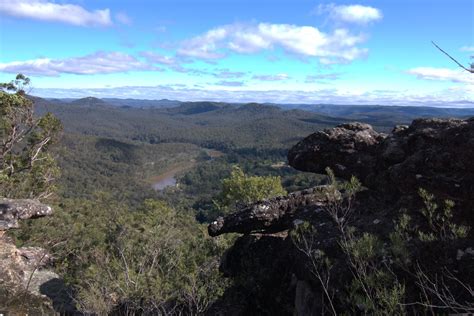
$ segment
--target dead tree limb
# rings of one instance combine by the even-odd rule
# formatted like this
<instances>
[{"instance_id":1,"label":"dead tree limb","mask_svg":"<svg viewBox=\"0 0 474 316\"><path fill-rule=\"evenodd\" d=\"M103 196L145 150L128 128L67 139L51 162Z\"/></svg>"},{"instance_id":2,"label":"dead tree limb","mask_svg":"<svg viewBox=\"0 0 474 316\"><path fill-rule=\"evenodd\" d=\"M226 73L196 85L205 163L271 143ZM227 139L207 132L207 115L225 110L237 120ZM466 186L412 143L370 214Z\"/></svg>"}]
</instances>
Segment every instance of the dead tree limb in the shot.
<instances>
[{"instance_id":1,"label":"dead tree limb","mask_svg":"<svg viewBox=\"0 0 474 316\"><path fill-rule=\"evenodd\" d=\"M474 67L473 69L472 65L470 69L465 67L465 66L460 63L454 58L441 48L433 41L431 41L433 45L443 53L449 57L452 60L459 66L465 70L471 73L474 73Z\"/></svg>"}]
</instances>

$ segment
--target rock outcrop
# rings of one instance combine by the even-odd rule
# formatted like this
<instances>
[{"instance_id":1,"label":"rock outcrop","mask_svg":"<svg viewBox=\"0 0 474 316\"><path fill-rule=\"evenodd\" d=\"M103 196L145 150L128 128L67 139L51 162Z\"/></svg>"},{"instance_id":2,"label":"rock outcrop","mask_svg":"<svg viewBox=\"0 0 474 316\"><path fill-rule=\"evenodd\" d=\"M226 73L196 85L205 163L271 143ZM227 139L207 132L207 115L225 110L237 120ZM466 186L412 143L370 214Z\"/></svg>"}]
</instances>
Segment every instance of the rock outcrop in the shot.
<instances>
[{"instance_id":1,"label":"rock outcrop","mask_svg":"<svg viewBox=\"0 0 474 316\"><path fill-rule=\"evenodd\" d=\"M295 145L288 153L289 164L299 170L320 173L328 166L335 172L336 176L346 179L354 175L360 179L365 186L391 196L411 195L417 192L419 187L423 187L437 196L463 202L472 205L474 198L474 118L466 120L454 119L417 119L409 126L397 126L390 135L378 133L369 125L357 123L344 124L332 129L314 133Z\"/></svg>"},{"instance_id":2,"label":"rock outcrop","mask_svg":"<svg viewBox=\"0 0 474 316\"><path fill-rule=\"evenodd\" d=\"M209 225L208 230L210 236L217 236L225 233L236 232L245 234L252 233L276 233L287 229L302 219L294 217L297 213L300 217L305 211L307 206L315 207L324 205L326 198L324 194L324 188L323 186L292 193L285 197L278 197L252 204L224 218L220 217Z\"/></svg>"},{"instance_id":3,"label":"rock outcrop","mask_svg":"<svg viewBox=\"0 0 474 316\"><path fill-rule=\"evenodd\" d=\"M12 228L18 228L18 220L25 219L36 218L51 215L52 213L52 208L49 206L43 204L36 200L28 199L0 199L0 231L5 231Z\"/></svg>"},{"instance_id":4,"label":"rock outcrop","mask_svg":"<svg viewBox=\"0 0 474 316\"><path fill-rule=\"evenodd\" d=\"M465 120L457 119L417 119L409 126L398 126L388 135L375 131L370 125L359 123L345 124L310 135L291 148L288 154L289 164L299 170L325 174L325 168L330 167L338 178L349 180L354 174L366 189L357 195L353 208L350 224L356 232L374 234L388 246L391 242L389 237L401 215L406 213L410 216L414 234L430 231L429 223L420 210L424 206L417 190L423 188L432 193L440 200L449 199L455 202L451 224L472 228L464 237L442 242L421 241L418 237L407 240L406 250L414 262L435 275L441 275L446 267L470 286L474 286L474 255L465 255L474 243L474 118ZM243 314L320 315L323 305L324 292L308 266L308 257L296 247L290 237L292 230L304 221L309 221L317 232L312 241L315 248L328 255L332 265L331 285L342 294L352 278L352 273L348 267L341 250L337 226L327 211L329 206L324 187L318 187L246 206L229 215L219 218L208 226L209 234L215 236L226 233L243 233L221 262L221 269L224 274L239 281L228 293L230 302L243 295L245 303L236 314ZM397 276L405 282L407 299L416 301L420 297L412 278L403 271ZM465 294L453 284L457 296L469 303L469 293ZM474 311L474 303L471 296L471 305ZM344 301L338 308L344 308Z\"/></svg>"},{"instance_id":5,"label":"rock outcrop","mask_svg":"<svg viewBox=\"0 0 474 316\"><path fill-rule=\"evenodd\" d=\"M324 173L325 168L329 166L339 176L347 179L355 174L361 181L365 183L365 177L370 174L376 168L377 162L377 148L379 144L387 138L387 135L374 131L370 125L361 123L347 123L339 126L312 134L291 148L288 154L288 160L290 165L299 170L320 173Z\"/></svg>"},{"instance_id":6,"label":"rock outcrop","mask_svg":"<svg viewBox=\"0 0 474 316\"><path fill-rule=\"evenodd\" d=\"M51 262L51 257L46 250L38 247L25 247L17 248L13 242L6 234L7 230L18 227L18 220L23 219L35 218L52 215L52 208L35 200L25 199L24 200L0 199L0 310L7 311L13 314L23 314L27 313L36 314L55 314L51 299L45 295L44 288L59 279L59 276L46 268Z\"/></svg>"}]
</instances>

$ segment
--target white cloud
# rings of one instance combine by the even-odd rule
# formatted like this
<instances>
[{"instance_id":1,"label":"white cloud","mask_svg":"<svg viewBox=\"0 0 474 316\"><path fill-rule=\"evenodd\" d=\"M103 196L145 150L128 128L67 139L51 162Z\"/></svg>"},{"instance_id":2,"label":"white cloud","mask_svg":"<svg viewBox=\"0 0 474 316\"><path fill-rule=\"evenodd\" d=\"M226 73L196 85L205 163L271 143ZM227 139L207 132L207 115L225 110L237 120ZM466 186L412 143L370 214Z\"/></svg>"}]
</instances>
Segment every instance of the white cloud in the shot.
<instances>
[{"instance_id":1,"label":"white cloud","mask_svg":"<svg viewBox=\"0 0 474 316\"><path fill-rule=\"evenodd\" d=\"M150 63L154 63L166 65L174 65L178 64L178 60L175 57L162 55L154 52L149 51L145 51L140 53L141 56L147 59Z\"/></svg>"},{"instance_id":2,"label":"white cloud","mask_svg":"<svg viewBox=\"0 0 474 316\"><path fill-rule=\"evenodd\" d=\"M289 78L288 74L282 73L281 74L271 75L255 75L251 78L254 79L262 81L280 81L289 79Z\"/></svg>"},{"instance_id":3,"label":"white cloud","mask_svg":"<svg viewBox=\"0 0 474 316\"><path fill-rule=\"evenodd\" d=\"M89 11L78 5L72 4L60 4L53 2L49 2L45 0L0 0L0 12L7 15L24 18L28 18L36 20L60 22L80 26L107 26L112 24L112 21L110 17L110 10L108 9Z\"/></svg>"},{"instance_id":4,"label":"white cloud","mask_svg":"<svg viewBox=\"0 0 474 316\"><path fill-rule=\"evenodd\" d=\"M318 6L316 11L320 14L324 13L328 13L330 18L336 21L341 22L346 22L360 24L368 24L368 23L380 20L384 17L382 13L379 9L373 7L360 5L342 5L328 4L324 5L322 4Z\"/></svg>"},{"instance_id":5,"label":"white cloud","mask_svg":"<svg viewBox=\"0 0 474 316\"><path fill-rule=\"evenodd\" d=\"M0 72L13 73L23 73L27 75L48 76L58 76L61 74L73 74L82 75L103 74L132 71L147 70L159 71L160 69L149 64L141 61L130 55L119 52L102 52L100 51L86 56L61 59L52 59L46 58L23 61L18 61L6 63L0 63Z\"/></svg>"},{"instance_id":6,"label":"white cloud","mask_svg":"<svg viewBox=\"0 0 474 316\"><path fill-rule=\"evenodd\" d=\"M464 46L460 48L461 51L466 52L474 52L474 46Z\"/></svg>"},{"instance_id":7,"label":"white cloud","mask_svg":"<svg viewBox=\"0 0 474 316\"><path fill-rule=\"evenodd\" d=\"M250 24L240 24L236 23L215 28L199 36L183 41L178 50L178 55L208 60L224 58L231 52L246 54L256 53L266 50L271 50L279 47L289 53L303 57L310 57L319 58L321 62L326 64L335 63L346 63L367 55L367 49L356 47L365 41L365 36L351 34L347 29L337 29L330 33L325 33L312 26L300 26L288 24L272 24L268 23Z\"/></svg>"},{"instance_id":8,"label":"white cloud","mask_svg":"<svg viewBox=\"0 0 474 316\"><path fill-rule=\"evenodd\" d=\"M185 56L194 57L202 59L217 59L225 57L225 54L215 52L218 48L217 44L228 37L230 33L230 29L226 27L221 27L209 31L202 35L183 41L181 47L178 51L179 54Z\"/></svg>"},{"instance_id":9,"label":"white cloud","mask_svg":"<svg viewBox=\"0 0 474 316\"><path fill-rule=\"evenodd\" d=\"M405 71L409 74L417 76L420 79L431 80L448 81L462 83L469 83L474 84L474 76L466 71L459 69L454 70L454 69L443 68L423 67L418 67Z\"/></svg>"},{"instance_id":10,"label":"white cloud","mask_svg":"<svg viewBox=\"0 0 474 316\"><path fill-rule=\"evenodd\" d=\"M311 104L325 103L330 104L364 104L407 105L455 107L472 107L473 91L466 95L466 89L449 91L440 90L422 92L418 91L406 91L400 90L386 91L368 90L356 91L352 89L341 90L337 89L299 90L287 90L283 89L269 90L246 89L242 87L208 86L195 85L195 87L185 87L174 85L161 85L157 86L133 86L87 89L67 89L37 88L32 92L36 95L46 97L60 97L78 98L87 96L129 98L133 94L142 99L161 99L165 98L186 101L200 101L204 100L230 102L261 102Z\"/></svg>"}]
</instances>

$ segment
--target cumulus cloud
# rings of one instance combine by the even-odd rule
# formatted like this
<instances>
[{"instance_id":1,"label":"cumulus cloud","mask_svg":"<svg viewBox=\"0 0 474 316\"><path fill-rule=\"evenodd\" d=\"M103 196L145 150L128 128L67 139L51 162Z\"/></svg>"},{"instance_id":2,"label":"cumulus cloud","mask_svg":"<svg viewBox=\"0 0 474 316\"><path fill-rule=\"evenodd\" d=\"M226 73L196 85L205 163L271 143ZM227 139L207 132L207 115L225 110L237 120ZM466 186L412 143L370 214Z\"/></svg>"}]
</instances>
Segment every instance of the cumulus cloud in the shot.
<instances>
[{"instance_id":1,"label":"cumulus cloud","mask_svg":"<svg viewBox=\"0 0 474 316\"><path fill-rule=\"evenodd\" d=\"M300 26L288 24L273 24L269 23L247 24L236 23L215 28L203 34L181 42L177 52L181 56L185 56L208 60L224 58L231 52L243 54L252 54L267 50L272 50L276 48L281 48L288 53L304 57L315 57L325 64L350 62L367 54L367 49L356 47L365 41L365 36L351 34L348 30L340 28L335 30L331 33L325 33L312 26Z\"/></svg>"},{"instance_id":2,"label":"cumulus cloud","mask_svg":"<svg viewBox=\"0 0 474 316\"><path fill-rule=\"evenodd\" d=\"M143 71L150 70L159 71L160 69L137 59L133 56L119 52L102 52L100 51L86 56L61 59L53 59L45 58L23 61L18 61L6 63L0 63L0 72L15 73L24 73L28 75L45 76L58 76L61 74L71 74L84 75L103 74L133 71Z\"/></svg>"},{"instance_id":3,"label":"cumulus cloud","mask_svg":"<svg viewBox=\"0 0 474 316\"><path fill-rule=\"evenodd\" d=\"M54 2L43 0L2 0L0 3L0 13L16 17L27 18L37 20L61 22L64 23L79 26L107 26L112 25L112 22L109 9L89 11L78 5L70 4L59 4Z\"/></svg>"},{"instance_id":4,"label":"cumulus cloud","mask_svg":"<svg viewBox=\"0 0 474 316\"><path fill-rule=\"evenodd\" d=\"M254 79L262 81L280 81L284 80L289 79L289 78L288 74L282 73L281 74L271 75L255 75L251 78Z\"/></svg>"},{"instance_id":5,"label":"cumulus cloud","mask_svg":"<svg viewBox=\"0 0 474 316\"><path fill-rule=\"evenodd\" d=\"M216 52L218 48L218 43L225 39L229 36L231 30L225 26L220 28L212 29L204 34L187 40L183 41L178 51L179 54L185 56L194 57L202 59L217 59L225 57L225 54L220 53Z\"/></svg>"},{"instance_id":6,"label":"cumulus cloud","mask_svg":"<svg viewBox=\"0 0 474 316\"><path fill-rule=\"evenodd\" d=\"M420 79L431 80L448 81L460 83L469 83L473 84L474 80L473 76L467 72L461 69L457 70L445 68L422 67L418 67L406 71L407 73L415 76Z\"/></svg>"},{"instance_id":7,"label":"cumulus cloud","mask_svg":"<svg viewBox=\"0 0 474 316\"><path fill-rule=\"evenodd\" d=\"M316 12L320 14L324 13L328 13L330 19L340 22L344 22L360 24L368 24L368 23L380 20L384 17L382 13L379 9L373 7L360 5L345 5L325 4L321 4L317 7Z\"/></svg>"}]
</instances>

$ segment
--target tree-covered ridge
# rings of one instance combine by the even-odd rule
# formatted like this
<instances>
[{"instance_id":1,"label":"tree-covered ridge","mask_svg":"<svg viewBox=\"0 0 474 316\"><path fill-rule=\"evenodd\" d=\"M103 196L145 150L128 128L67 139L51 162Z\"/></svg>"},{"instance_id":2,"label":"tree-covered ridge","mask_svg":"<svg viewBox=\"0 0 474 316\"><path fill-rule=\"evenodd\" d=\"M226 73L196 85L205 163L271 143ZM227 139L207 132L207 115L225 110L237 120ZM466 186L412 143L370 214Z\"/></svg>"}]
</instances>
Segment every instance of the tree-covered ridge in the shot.
<instances>
[{"instance_id":1,"label":"tree-covered ridge","mask_svg":"<svg viewBox=\"0 0 474 316\"><path fill-rule=\"evenodd\" d=\"M74 134L65 134L61 141L61 146L55 149L55 153L62 170L62 175L59 180L61 197L78 197L85 198L97 191L103 190L110 193L116 198L126 203L140 203L145 198L157 197L152 188L152 182L153 176L161 174L171 166L178 163L188 164L199 157L203 149L192 144L174 143L150 144L92 136L85 136Z\"/></svg>"},{"instance_id":2,"label":"tree-covered ridge","mask_svg":"<svg viewBox=\"0 0 474 316\"><path fill-rule=\"evenodd\" d=\"M298 145L293 146L307 134L347 120L299 110L286 111L272 105L252 104L240 105L210 102L181 103L171 108L144 108L114 107L100 99L86 98L68 103L35 99L38 117L31 116L33 108L21 93L15 95L27 106L33 122L41 122L43 117L52 117L38 125L40 138L47 136L41 129L58 126L48 110L63 119L64 133L56 146L39 150L61 168L61 177L54 182L58 189L48 200L56 212L53 216L23 223L22 228L10 234L20 246L40 246L48 249L54 259L53 268L64 280L63 296L53 296L56 311L98 314L190 315L239 311L243 314L301 314L301 292L317 289L313 283L326 285L325 270L342 255L350 262L338 261L336 283L329 287L327 293L311 294L315 303L339 297L334 306L324 305L324 311L349 310L354 313L383 311L393 313L405 310L399 302L406 292L404 284L393 284L392 262L386 263L385 258L403 259L405 242L426 243L460 240L463 247L461 259L466 260L469 229L457 220L453 202L437 207L434 197L422 191L424 206L416 218L400 216L394 189L388 198L380 181L396 181L402 172L407 185L399 186L401 191L411 187L415 181L431 181L432 175L418 177L414 171L441 165L448 153L440 151L415 169L407 158L407 168L383 177L367 176L365 172L392 172L384 166L406 154L417 158L444 144L452 144L447 136L421 153L415 151L433 140L439 127L455 123L464 126L464 121L430 122L425 130L423 120L417 123L422 135L415 134L417 148L402 140L408 129L398 126L391 139L362 123L346 123L334 129L318 132ZM327 164L333 167L338 176L347 177L350 185L339 185L331 173L328 186L300 191L321 184L324 176L296 171L286 164L287 149L293 147L288 158L294 167L309 171L323 172ZM177 185L156 193L151 186L154 177L183 164L190 166L175 174ZM446 192L469 195L465 182L456 182L463 169L455 169L458 163L451 166L457 177L441 177L437 184L448 183ZM353 193L361 187L351 173L356 173L364 184L380 191L371 195L363 190L356 211L351 208ZM350 272L359 267L365 269L347 289L338 283L351 278ZM246 233L238 240L234 234L210 238L204 228L210 222L214 235L230 232ZM380 233L381 228L403 227L396 235ZM346 224L351 215L357 218L356 232ZM451 156L459 158L463 142L457 137L458 145ZM386 145L377 147L387 153L378 155L373 146L387 139ZM27 192L36 186L27 180L22 186ZM379 197L396 199L388 206ZM26 180L36 172L31 168L25 172ZM7 99L16 94L5 93L1 96ZM321 246L331 246L324 252L319 251ZM422 216L428 224L418 225ZM388 161L376 163L380 156ZM341 199L350 196L350 204ZM12 107L13 114L22 107ZM34 141L21 146L35 146Z\"/></svg>"},{"instance_id":3,"label":"tree-covered ridge","mask_svg":"<svg viewBox=\"0 0 474 316\"><path fill-rule=\"evenodd\" d=\"M59 171L53 158L48 151L49 147L57 141L62 128L61 122L51 113L47 113L40 117L34 117L33 102L26 97L26 91L30 84L30 79L19 73L12 82L0 84L0 178L0 185L1 197L20 198L47 198L54 192L54 180L58 177Z\"/></svg>"},{"instance_id":4,"label":"tree-covered ridge","mask_svg":"<svg viewBox=\"0 0 474 316\"><path fill-rule=\"evenodd\" d=\"M284 111L277 107L257 104L250 104L235 106L219 103L205 102L183 103L179 107L158 109L154 108L128 108L109 106L86 106L74 104L53 103L35 98L38 112L50 111L59 117L65 125L65 131L75 133L104 137L133 140L151 143L176 142L191 143L204 147L222 150L245 148L287 148L289 144L293 143L315 129L332 126L342 120L319 115L314 113L299 111ZM313 119L312 123L307 121Z\"/></svg>"},{"instance_id":5,"label":"tree-covered ridge","mask_svg":"<svg viewBox=\"0 0 474 316\"><path fill-rule=\"evenodd\" d=\"M210 239L205 230L205 226L195 221L200 209L192 209L193 205L203 197L221 201L225 207L212 206L211 211L219 213L231 211L234 205L285 193L278 176L247 176L237 167L229 174L233 165L240 164L247 170L252 169L251 160L264 154L253 173L279 173L283 166L278 163L285 152L279 147L285 140L281 138L260 146L257 134L270 126L263 125L262 129L251 129L248 138L240 139L226 122L213 122L217 134L224 130L237 142L247 143L248 147L236 147L223 152L216 151L220 146L205 138L214 139L213 129L194 129L185 137L179 136L187 143L166 141L158 142L130 137L131 132L144 128L140 122L121 121L102 102L87 98L87 104L72 105L71 124L76 130L67 125L59 143L53 148L41 148L53 162L55 157L62 171L62 176L54 181L59 190L49 200L55 211L54 216L25 222L20 229L12 233L19 245L46 247L54 258L53 268L65 281L61 295L54 295L53 303L56 311L93 313L198 314L204 312L220 297L228 284L218 271L219 259L233 238ZM191 163L195 168L181 178L182 188L158 194L151 189L149 179L178 163ZM189 193L191 187L199 188L199 181L208 178L209 173L199 171L208 170L215 173L221 168L228 171L213 178L211 191ZM187 124L183 116L204 114L208 108L198 107L197 111L192 108L180 114L166 109L169 116L179 116L167 124L182 121ZM19 311L36 311L22 301L6 299ZM119 137L113 138L102 125L114 124ZM251 108L249 113L261 120L267 116L258 114L260 110ZM28 106L33 121L33 108L30 100L22 99ZM193 123L195 127L208 124L201 118ZM98 112L95 120L89 121L91 109ZM248 109L236 109L243 117L248 116ZM214 150L200 146L209 144ZM207 220L210 215L206 214L201 220ZM102 109L107 115L99 116ZM196 172L200 173L197 178L192 175ZM26 175L34 173L30 169Z\"/></svg>"}]
</instances>

